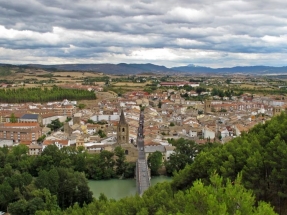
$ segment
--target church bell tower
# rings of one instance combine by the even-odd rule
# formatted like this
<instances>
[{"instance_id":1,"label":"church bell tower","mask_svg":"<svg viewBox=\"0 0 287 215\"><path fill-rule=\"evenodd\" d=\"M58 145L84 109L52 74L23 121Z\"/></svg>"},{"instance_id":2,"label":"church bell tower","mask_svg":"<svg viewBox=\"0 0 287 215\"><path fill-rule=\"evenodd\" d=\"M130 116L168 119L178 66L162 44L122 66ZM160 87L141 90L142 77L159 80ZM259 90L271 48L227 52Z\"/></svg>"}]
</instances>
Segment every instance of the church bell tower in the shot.
<instances>
[{"instance_id":1,"label":"church bell tower","mask_svg":"<svg viewBox=\"0 0 287 215\"><path fill-rule=\"evenodd\" d=\"M125 119L124 113L122 108L120 118L117 128L117 144L119 144L120 145L129 143L129 126Z\"/></svg>"}]
</instances>

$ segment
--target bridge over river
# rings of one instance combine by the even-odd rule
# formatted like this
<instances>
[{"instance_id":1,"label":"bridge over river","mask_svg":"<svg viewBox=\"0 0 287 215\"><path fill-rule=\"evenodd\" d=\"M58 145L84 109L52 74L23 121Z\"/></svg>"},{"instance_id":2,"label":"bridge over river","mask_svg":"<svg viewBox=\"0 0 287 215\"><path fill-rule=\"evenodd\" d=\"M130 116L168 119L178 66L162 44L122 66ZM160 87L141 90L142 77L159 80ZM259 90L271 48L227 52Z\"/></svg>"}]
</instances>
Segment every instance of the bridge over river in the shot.
<instances>
[{"instance_id":1,"label":"bridge over river","mask_svg":"<svg viewBox=\"0 0 287 215\"><path fill-rule=\"evenodd\" d=\"M144 191L148 189L150 186L150 175L145 154L144 141L143 129L144 123L144 115L143 111L140 112L139 125L137 137L137 141L138 155L138 159L136 163L136 179L137 191L140 196L144 193Z\"/></svg>"}]
</instances>

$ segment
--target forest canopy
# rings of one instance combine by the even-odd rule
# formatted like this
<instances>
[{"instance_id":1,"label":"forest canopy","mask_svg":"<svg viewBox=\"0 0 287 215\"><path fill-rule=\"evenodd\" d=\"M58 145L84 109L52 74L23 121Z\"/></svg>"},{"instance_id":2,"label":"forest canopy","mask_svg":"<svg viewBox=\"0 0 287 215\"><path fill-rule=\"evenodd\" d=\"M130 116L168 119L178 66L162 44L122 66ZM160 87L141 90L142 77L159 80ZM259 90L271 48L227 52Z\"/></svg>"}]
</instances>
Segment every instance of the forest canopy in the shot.
<instances>
[{"instance_id":1,"label":"forest canopy","mask_svg":"<svg viewBox=\"0 0 287 215\"><path fill-rule=\"evenodd\" d=\"M95 93L91 91L75 89L65 89L55 86L54 87L50 89L46 88L42 89L43 88L30 88L8 89L1 89L0 92L0 102L11 103L36 102L44 102L57 101L61 101L65 99L72 100L83 100L96 99Z\"/></svg>"},{"instance_id":2,"label":"forest canopy","mask_svg":"<svg viewBox=\"0 0 287 215\"><path fill-rule=\"evenodd\" d=\"M46 210L37 212L36 215L84 215L88 214L99 215L105 214L106 215L164 215L170 214L183 215L189 215L193 214L204 215L208 214L217 215L229 214L268 215L275 215L275 213L270 205L264 202L259 202L257 207L255 206L256 202L254 196L252 195L252 191L249 191L242 186L240 175L233 183L229 180L225 183L222 177L215 174L210 178L211 184L206 186L201 180L195 181L191 187L185 191L174 192L170 183L161 183L149 188L143 195L142 197L137 196L124 198L118 201L113 200L109 200L103 195L96 199L91 203L81 208L78 204L63 211L57 210L50 211Z\"/></svg>"},{"instance_id":3,"label":"forest canopy","mask_svg":"<svg viewBox=\"0 0 287 215\"><path fill-rule=\"evenodd\" d=\"M242 173L242 183L245 188L252 190L255 195L257 201L261 201L270 202L271 204L279 214L287 214L287 123L287 116L284 112L280 115L272 118L272 120L257 125L247 133L225 144L210 148L210 150L205 150L198 154L193 163L188 165L175 176L172 185L175 190L181 190L188 189L196 180L200 179L206 184L210 184L210 177L215 172L219 174L225 180L234 181L239 173Z\"/></svg>"}]
</instances>

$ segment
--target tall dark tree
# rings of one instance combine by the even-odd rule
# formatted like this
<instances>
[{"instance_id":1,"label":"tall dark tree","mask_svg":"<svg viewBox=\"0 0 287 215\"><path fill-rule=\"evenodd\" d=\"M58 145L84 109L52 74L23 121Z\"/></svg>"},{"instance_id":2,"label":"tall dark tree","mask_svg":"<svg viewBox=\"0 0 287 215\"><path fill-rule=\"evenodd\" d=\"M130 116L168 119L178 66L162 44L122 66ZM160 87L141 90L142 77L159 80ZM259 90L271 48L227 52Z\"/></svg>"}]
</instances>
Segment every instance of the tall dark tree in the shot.
<instances>
[{"instance_id":1,"label":"tall dark tree","mask_svg":"<svg viewBox=\"0 0 287 215\"><path fill-rule=\"evenodd\" d=\"M119 146L115 148L114 153L115 151L115 156L117 157L116 160L116 174L119 175L120 175L124 174L126 167L125 162L126 158L124 150L120 147Z\"/></svg>"},{"instance_id":2,"label":"tall dark tree","mask_svg":"<svg viewBox=\"0 0 287 215\"><path fill-rule=\"evenodd\" d=\"M162 165L162 157L163 157L161 152L157 151L153 153L148 156L148 165L151 170L151 175L158 175L158 171L159 169Z\"/></svg>"},{"instance_id":3,"label":"tall dark tree","mask_svg":"<svg viewBox=\"0 0 287 215\"><path fill-rule=\"evenodd\" d=\"M173 154L171 154L168 160L165 165L168 174L171 175L176 171L182 170L187 164L191 164L193 161L195 157L199 152L201 149L201 147L193 141L181 138L175 141L172 141L172 145L176 147Z\"/></svg>"}]
</instances>

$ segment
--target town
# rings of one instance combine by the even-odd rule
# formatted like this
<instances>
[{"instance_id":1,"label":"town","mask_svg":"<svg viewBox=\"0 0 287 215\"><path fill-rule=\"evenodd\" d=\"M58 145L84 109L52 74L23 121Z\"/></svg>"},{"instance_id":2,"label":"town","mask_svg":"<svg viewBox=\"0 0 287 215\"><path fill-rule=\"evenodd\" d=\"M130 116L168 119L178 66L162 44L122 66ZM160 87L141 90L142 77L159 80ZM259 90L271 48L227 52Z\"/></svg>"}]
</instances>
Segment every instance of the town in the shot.
<instances>
[{"instance_id":1,"label":"town","mask_svg":"<svg viewBox=\"0 0 287 215\"><path fill-rule=\"evenodd\" d=\"M68 146L77 147L83 147L90 153L99 153L104 150L111 151L119 144L124 148L128 161L135 162L137 158L136 143L140 110L144 111L145 118L143 135L146 157L156 151L162 152L163 161L169 160L169 156L173 153L174 147L170 144L170 140L182 138L193 140L198 144L204 144L208 142L219 142L223 144L239 136L244 132L246 133L257 124L262 123L285 110L287 106L283 94L271 95L250 93L257 87L249 88L237 88L244 82L250 81L250 77L227 77L225 81L215 76L208 78L196 77L192 82L183 77L177 77L178 80L163 76L158 77L148 76L120 78L126 81L130 79L137 83L145 82L151 79L157 89L151 92L145 88L137 90L135 88L118 93L122 89L110 90L112 78L104 79L108 82L82 84L76 83L59 85L59 87L94 91L99 99L84 104L74 101L65 100L57 102L52 101L45 103L30 102L13 104L1 103L0 120L0 146L12 146L20 144L28 145L30 156L40 155L47 145L55 144L59 149ZM124 137L120 137L118 129L121 113L123 114L127 123L126 133ZM255 77L254 86L260 86L260 90L275 86L272 79L272 86L268 86L268 82ZM242 93L227 93L231 90L223 91L228 84ZM284 82L277 80L278 90L284 86ZM128 82L124 82L123 86L127 86ZM217 88L209 87L217 84ZM117 80L117 84L122 83ZM25 84L29 86L29 81ZM2 84L2 88L7 86Z\"/></svg>"},{"instance_id":2,"label":"town","mask_svg":"<svg viewBox=\"0 0 287 215\"><path fill-rule=\"evenodd\" d=\"M0 1L0 215L88 215L163 215L215 214L282 215L287 214L287 44L286 12L287 1L280 0L274 1L166 1L162 0L116 1L64 1L24 0L20 1Z\"/></svg>"}]
</instances>

